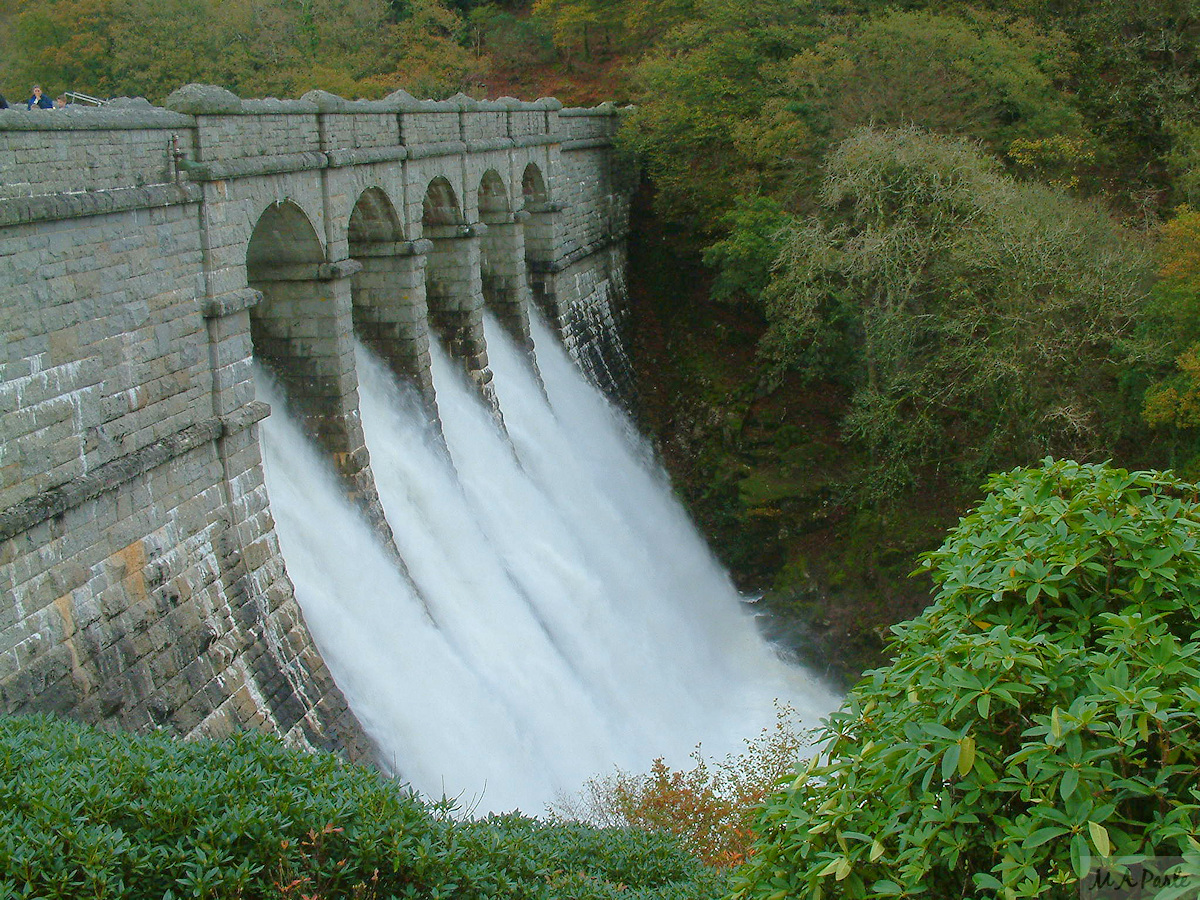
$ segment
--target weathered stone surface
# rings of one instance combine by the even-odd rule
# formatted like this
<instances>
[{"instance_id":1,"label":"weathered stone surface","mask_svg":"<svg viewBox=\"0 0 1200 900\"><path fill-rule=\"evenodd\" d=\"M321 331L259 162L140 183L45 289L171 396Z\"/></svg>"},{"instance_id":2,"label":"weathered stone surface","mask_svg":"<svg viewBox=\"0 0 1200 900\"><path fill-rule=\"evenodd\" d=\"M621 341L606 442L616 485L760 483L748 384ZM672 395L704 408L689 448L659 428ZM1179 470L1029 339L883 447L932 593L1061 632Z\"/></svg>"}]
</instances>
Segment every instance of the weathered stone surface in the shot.
<instances>
[{"instance_id":1,"label":"weathered stone surface","mask_svg":"<svg viewBox=\"0 0 1200 900\"><path fill-rule=\"evenodd\" d=\"M352 101L313 91L300 100L244 100L213 86L187 85L158 110L139 100L56 115L6 110L0 120L0 710L52 710L99 722L213 735L248 726L275 731L295 743L366 755L371 750L309 636L279 552L261 469L257 422L269 411L253 397L251 355L274 366L313 437L323 443L372 521L387 536L359 420L352 333L360 336L418 388L436 422L436 399L429 371L430 339L442 340L494 403L483 322L488 307L526 344L531 306L542 309L587 371L611 387L620 381L621 355L613 337L624 313L624 239L631 185L611 153L616 110L564 110L556 100L426 101L398 92L381 101Z\"/></svg>"},{"instance_id":2,"label":"weathered stone surface","mask_svg":"<svg viewBox=\"0 0 1200 900\"><path fill-rule=\"evenodd\" d=\"M242 109L242 101L233 93L220 87L193 83L180 87L169 95L165 102L165 108L193 115L202 114L210 115L240 113Z\"/></svg>"}]
</instances>

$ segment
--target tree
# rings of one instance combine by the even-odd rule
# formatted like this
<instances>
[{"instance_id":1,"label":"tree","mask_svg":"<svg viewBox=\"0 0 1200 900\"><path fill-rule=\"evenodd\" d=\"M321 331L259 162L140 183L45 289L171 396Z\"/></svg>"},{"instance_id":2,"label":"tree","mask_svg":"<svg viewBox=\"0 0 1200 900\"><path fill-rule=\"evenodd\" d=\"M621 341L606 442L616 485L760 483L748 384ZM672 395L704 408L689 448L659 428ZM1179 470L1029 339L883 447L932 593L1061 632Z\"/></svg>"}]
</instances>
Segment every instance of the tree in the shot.
<instances>
[{"instance_id":1,"label":"tree","mask_svg":"<svg viewBox=\"0 0 1200 900\"><path fill-rule=\"evenodd\" d=\"M519 69L551 62L555 56L552 37L542 20L527 16L519 16L493 3L484 3L471 9L467 17L473 47L478 55L486 53L489 63L505 68Z\"/></svg>"},{"instance_id":2,"label":"tree","mask_svg":"<svg viewBox=\"0 0 1200 900\"><path fill-rule=\"evenodd\" d=\"M791 230L763 300L769 325L760 351L778 366L847 382L855 391L842 428L871 457L864 490L875 496L920 483L925 466L946 466L972 480L988 469L1036 458L1047 453L1109 453L1119 424L1137 420L1125 407L1117 380L1126 364L1124 345L1145 302L1149 263L1137 237L1121 230L1102 212L1054 188L1016 181L973 144L912 129L884 130L865 128L855 132L829 156L818 214Z\"/></svg>"},{"instance_id":3,"label":"tree","mask_svg":"<svg viewBox=\"0 0 1200 900\"><path fill-rule=\"evenodd\" d=\"M737 198L733 209L724 216L722 222L728 226L728 234L703 251L703 262L717 271L711 290L713 299L733 302L758 301L770 281L770 272L781 251L788 226L794 225L794 220L774 198L758 196L749 198Z\"/></svg>"},{"instance_id":4,"label":"tree","mask_svg":"<svg viewBox=\"0 0 1200 900\"><path fill-rule=\"evenodd\" d=\"M611 39L611 32L617 21L610 4L604 0L535 0L533 9L536 15L543 17L551 23L555 44L568 61L578 56L589 63L596 54L607 55Z\"/></svg>"},{"instance_id":5,"label":"tree","mask_svg":"<svg viewBox=\"0 0 1200 900\"><path fill-rule=\"evenodd\" d=\"M1172 434L1179 465L1190 471L1195 469L1200 452L1196 442L1200 428L1200 212L1185 205L1177 210L1174 217L1160 228L1157 250L1159 280L1155 286L1145 328L1150 336L1148 343L1154 352L1150 357L1151 364L1158 363L1157 377L1146 389L1143 412L1149 424Z\"/></svg>"},{"instance_id":6,"label":"tree","mask_svg":"<svg viewBox=\"0 0 1200 900\"><path fill-rule=\"evenodd\" d=\"M766 103L744 139L747 155L769 174L770 189L793 208L806 206L816 192L819 167L826 153L858 126L917 126L936 132L978 139L995 155L1004 156L1014 140L1072 139L1086 143L1089 138L1081 117L1057 85L1069 55L1063 35L1039 29L1026 19L967 10L959 14L889 10L866 18L847 18L826 29L824 39L810 50L797 54L780 67L785 86Z\"/></svg>"},{"instance_id":7,"label":"tree","mask_svg":"<svg viewBox=\"0 0 1200 900\"><path fill-rule=\"evenodd\" d=\"M439 0L410 0L407 18L395 24L385 0L77 0L21 0L0 72L5 79L41 80L54 90L73 89L100 96L145 96L159 102L179 85L192 81L219 84L245 97L298 96L315 87L348 96L380 97L400 86L427 95L445 96L463 87L473 62L460 42L461 21Z\"/></svg>"},{"instance_id":8,"label":"tree","mask_svg":"<svg viewBox=\"0 0 1200 900\"><path fill-rule=\"evenodd\" d=\"M638 64L631 78L636 110L626 120L621 136L626 145L639 153L655 187L657 208L661 214L705 238L720 232L719 218L728 210L732 197L757 193L758 174L744 153L743 134L766 100L780 88L773 66L814 42L821 4L797 4L788 0L767 0L751 5L743 0L702 0L696 3L693 15L670 30Z\"/></svg>"},{"instance_id":9,"label":"tree","mask_svg":"<svg viewBox=\"0 0 1200 900\"><path fill-rule=\"evenodd\" d=\"M867 674L828 722L824 752L794 774L765 805L758 824L762 837L735 887L735 899L990 896L1018 898L1079 896L1080 881L1101 864L1119 872L1131 856L1183 857L1182 871L1200 875L1200 526L1200 488L1167 475L1048 460L1041 466L991 477L986 498L923 563L938 591L923 616L895 628L892 664Z\"/></svg>"},{"instance_id":10,"label":"tree","mask_svg":"<svg viewBox=\"0 0 1200 900\"><path fill-rule=\"evenodd\" d=\"M40 2L33 0L18 0L10 17L11 27L0 35L3 53L0 57L0 73L7 83L16 83L26 92L34 81L43 84L51 96L67 89L87 90L94 87L106 92L113 31L112 0L82 0L68 4L59 0Z\"/></svg>"},{"instance_id":11,"label":"tree","mask_svg":"<svg viewBox=\"0 0 1200 900\"><path fill-rule=\"evenodd\" d=\"M1196 93L1200 85L1200 18L1195 0L1044 0L1047 14L1058 18L1071 35L1074 49L1069 68L1070 85L1080 107L1101 137L1107 166L1114 177L1114 191L1154 208L1170 193L1168 156L1181 148L1181 125L1194 122Z\"/></svg>"}]
</instances>

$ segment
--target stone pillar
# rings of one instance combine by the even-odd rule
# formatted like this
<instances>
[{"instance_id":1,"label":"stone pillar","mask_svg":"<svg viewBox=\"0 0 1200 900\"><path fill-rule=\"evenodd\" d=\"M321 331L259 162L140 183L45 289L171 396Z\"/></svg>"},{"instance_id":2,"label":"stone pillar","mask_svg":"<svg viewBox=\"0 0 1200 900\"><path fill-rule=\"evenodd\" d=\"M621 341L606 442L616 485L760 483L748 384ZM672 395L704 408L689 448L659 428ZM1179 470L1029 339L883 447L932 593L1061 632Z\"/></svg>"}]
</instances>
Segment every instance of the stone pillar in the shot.
<instances>
[{"instance_id":1,"label":"stone pillar","mask_svg":"<svg viewBox=\"0 0 1200 900\"><path fill-rule=\"evenodd\" d=\"M485 303L516 343L530 353L533 349L529 326L529 306L531 299L525 255L525 236L521 221L528 218L527 214L519 212L500 221L489 221L481 245L481 280Z\"/></svg>"},{"instance_id":2,"label":"stone pillar","mask_svg":"<svg viewBox=\"0 0 1200 900\"><path fill-rule=\"evenodd\" d=\"M563 208L562 204L552 201L542 202L526 202L523 212L527 215L523 223L524 252L528 281L533 301L551 326L561 336L563 329L563 310L560 302L556 276L560 267L557 263L557 247L561 245L556 236L558 214Z\"/></svg>"},{"instance_id":3,"label":"stone pillar","mask_svg":"<svg viewBox=\"0 0 1200 900\"><path fill-rule=\"evenodd\" d=\"M498 407L488 363L483 325L484 296L480 271L480 239L487 229L481 222L469 225L424 225L424 235L432 244L426 268L426 297L431 325L441 338L452 357L459 360L485 400L498 415Z\"/></svg>"},{"instance_id":4,"label":"stone pillar","mask_svg":"<svg viewBox=\"0 0 1200 900\"><path fill-rule=\"evenodd\" d=\"M252 273L252 286L262 292L264 299L250 317L255 354L276 374L306 431L328 451L347 487L350 498L359 504L397 559L392 536L378 499L361 424L352 337L351 278L363 268L353 259L330 263L256 264Z\"/></svg>"},{"instance_id":5,"label":"stone pillar","mask_svg":"<svg viewBox=\"0 0 1200 900\"><path fill-rule=\"evenodd\" d=\"M436 406L432 379L425 279L427 257L434 245L427 240L401 242L375 241L351 242L350 254L363 268L352 276L353 316L354 329L359 338L384 360L398 377L414 385L431 419L436 419Z\"/></svg>"}]
</instances>

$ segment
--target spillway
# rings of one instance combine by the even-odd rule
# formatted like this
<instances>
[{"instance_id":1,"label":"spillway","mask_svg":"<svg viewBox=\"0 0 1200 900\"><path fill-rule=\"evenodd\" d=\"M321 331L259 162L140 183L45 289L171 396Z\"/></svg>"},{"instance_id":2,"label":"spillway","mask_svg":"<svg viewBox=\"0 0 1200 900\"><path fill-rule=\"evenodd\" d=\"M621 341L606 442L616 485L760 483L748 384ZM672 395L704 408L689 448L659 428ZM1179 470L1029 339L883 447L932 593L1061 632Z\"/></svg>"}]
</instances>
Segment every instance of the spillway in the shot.
<instances>
[{"instance_id":1,"label":"spillway","mask_svg":"<svg viewBox=\"0 0 1200 900\"><path fill-rule=\"evenodd\" d=\"M774 721L774 701L788 702L812 725L835 705L834 697L807 672L785 664L761 639L734 588L675 499L666 478L626 418L586 382L544 324L533 323L539 379L527 357L491 322L488 345L503 428L455 363L434 347L434 375L443 440L431 431L416 399L365 348L357 349L362 419L380 498L410 578L400 572L316 449L304 437L268 376L259 373L259 395L273 405L262 436L267 483L284 556L311 631L332 673L389 767L427 796L453 796L475 811L520 809L533 814L615 766L643 772L658 756L682 765L698 743L708 755L732 751Z\"/></svg>"}]
</instances>

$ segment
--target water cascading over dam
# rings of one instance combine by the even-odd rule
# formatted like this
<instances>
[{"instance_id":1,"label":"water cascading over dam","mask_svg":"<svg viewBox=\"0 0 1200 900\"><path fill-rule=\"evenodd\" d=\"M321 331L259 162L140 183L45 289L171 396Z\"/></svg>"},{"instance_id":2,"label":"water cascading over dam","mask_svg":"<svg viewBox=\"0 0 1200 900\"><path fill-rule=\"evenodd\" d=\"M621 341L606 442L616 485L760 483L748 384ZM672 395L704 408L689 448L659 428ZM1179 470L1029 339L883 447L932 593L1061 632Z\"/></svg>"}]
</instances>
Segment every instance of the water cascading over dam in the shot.
<instances>
[{"instance_id":1,"label":"water cascading over dam","mask_svg":"<svg viewBox=\"0 0 1200 900\"><path fill-rule=\"evenodd\" d=\"M277 394L264 439L266 474L285 559L310 626L333 675L386 762L425 794L460 796L464 804L482 810L522 809L535 812L615 765L641 772L658 756L680 765L699 742L706 753L728 753L773 721L776 698L792 704L811 725L833 706L830 695L804 672L784 666L757 636L726 575L711 556L625 421L581 376L546 328L534 322L534 338L545 394L525 356L495 327L489 327L489 346L505 431L448 358L435 348L434 374L446 443L433 439L417 402L360 346L358 353L364 426L382 503L413 582L406 581L359 512L343 499L337 480L283 411Z\"/></svg>"}]
</instances>

